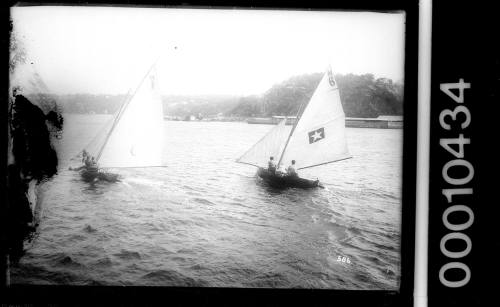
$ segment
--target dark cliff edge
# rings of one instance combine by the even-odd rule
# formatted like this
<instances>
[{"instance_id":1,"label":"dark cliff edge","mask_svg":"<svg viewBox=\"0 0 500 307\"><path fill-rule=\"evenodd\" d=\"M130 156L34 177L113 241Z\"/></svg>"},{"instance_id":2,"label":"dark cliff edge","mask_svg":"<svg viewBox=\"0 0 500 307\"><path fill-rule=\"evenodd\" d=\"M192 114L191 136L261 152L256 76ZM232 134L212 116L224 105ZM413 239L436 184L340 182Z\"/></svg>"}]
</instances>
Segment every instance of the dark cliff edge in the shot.
<instances>
[{"instance_id":1,"label":"dark cliff edge","mask_svg":"<svg viewBox=\"0 0 500 307\"><path fill-rule=\"evenodd\" d=\"M51 142L51 132L62 131L63 120L62 115L55 111L50 111L46 114L36 105L23 95L15 94L9 107L8 118L8 131L9 145L6 188L7 192L6 218L6 251L9 256L10 263L16 264L23 254L23 242L37 228L34 222L33 209L35 204L30 204L29 193L30 185L36 189L37 184L50 178L57 173L58 160L56 151Z\"/></svg>"}]
</instances>

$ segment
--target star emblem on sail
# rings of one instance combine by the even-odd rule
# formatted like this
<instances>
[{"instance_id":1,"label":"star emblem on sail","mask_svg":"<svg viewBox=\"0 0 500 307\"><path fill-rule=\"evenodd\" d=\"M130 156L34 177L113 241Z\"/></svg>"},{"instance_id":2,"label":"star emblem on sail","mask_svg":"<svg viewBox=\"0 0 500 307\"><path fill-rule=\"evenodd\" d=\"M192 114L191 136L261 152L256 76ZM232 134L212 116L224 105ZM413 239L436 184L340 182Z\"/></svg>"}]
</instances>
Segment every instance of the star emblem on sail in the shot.
<instances>
[{"instance_id":1,"label":"star emblem on sail","mask_svg":"<svg viewBox=\"0 0 500 307\"><path fill-rule=\"evenodd\" d=\"M312 131L308 133L309 139L309 144L311 144L325 138L324 128L323 127L316 130Z\"/></svg>"}]
</instances>

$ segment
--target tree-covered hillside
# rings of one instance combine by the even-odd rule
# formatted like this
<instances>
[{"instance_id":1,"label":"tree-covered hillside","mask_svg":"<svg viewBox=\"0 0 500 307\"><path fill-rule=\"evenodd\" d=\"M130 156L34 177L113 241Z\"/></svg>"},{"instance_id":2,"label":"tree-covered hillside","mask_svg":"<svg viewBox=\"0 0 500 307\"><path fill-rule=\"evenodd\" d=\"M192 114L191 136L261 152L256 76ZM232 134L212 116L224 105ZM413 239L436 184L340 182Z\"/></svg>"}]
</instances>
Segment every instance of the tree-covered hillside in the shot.
<instances>
[{"instance_id":1,"label":"tree-covered hillside","mask_svg":"<svg viewBox=\"0 0 500 307\"><path fill-rule=\"evenodd\" d=\"M207 116L215 116L221 113L224 114L233 108L238 101L238 97L225 95L212 95L208 96L202 95L192 96L170 95L162 97L165 115L185 117L191 115L206 117Z\"/></svg>"},{"instance_id":2,"label":"tree-covered hillside","mask_svg":"<svg viewBox=\"0 0 500 307\"><path fill-rule=\"evenodd\" d=\"M222 114L226 116L239 117L266 117L276 115L282 115L295 116L300 106L308 102L315 90L323 74L318 73L295 76L273 86L263 94L241 97L222 95L202 96L176 95L162 96L165 115L183 117L191 115L210 117ZM357 75L351 74L343 75L339 74L335 76L339 89L344 111L347 117L376 117L380 115L402 115L403 109L403 85L386 78L375 79L372 74ZM76 94L74 95L62 95L54 97L63 108L65 113L106 113L110 114L114 113L125 99L125 95L100 95Z\"/></svg>"},{"instance_id":3,"label":"tree-covered hillside","mask_svg":"<svg viewBox=\"0 0 500 307\"><path fill-rule=\"evenodd\" d=\"M399 83L393 83L391 79L381 78L375 79L372 74L356 75L352 74L342 75L339 74L335 76L339 88L341 99L346 116L351 117L376 117L380 115L402 115L403 109L403 85ZM307 103L322 78L323 73L314 73L305 75L295 76L285 81L275 85L260 97L253 96L240 98L239 102L233 109L228 112L228 115L239 116L261 116L284 115L292 116L296 115L301 104Z\"/></svg>"}]
</instances>

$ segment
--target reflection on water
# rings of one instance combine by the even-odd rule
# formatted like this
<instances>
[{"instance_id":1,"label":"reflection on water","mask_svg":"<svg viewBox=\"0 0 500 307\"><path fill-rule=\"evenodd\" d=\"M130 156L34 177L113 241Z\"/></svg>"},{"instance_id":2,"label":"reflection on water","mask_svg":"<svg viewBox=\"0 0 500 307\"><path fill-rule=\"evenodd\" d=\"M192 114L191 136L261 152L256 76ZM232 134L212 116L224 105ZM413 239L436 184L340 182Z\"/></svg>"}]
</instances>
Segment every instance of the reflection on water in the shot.
<instances>
[{"instance_id":1,"label":"reflection on water","mask_svg":"<svg viewBox=\"0 0 500 307\"><path fill-rule=\"evenodd\" d=\"M61 162L59 174L39 188L40 222L35 239L26 246L27 252L18 265L12 268L12 282L36 284L76 284L248 287L291 287L353 289L398 289L400 274L400 241L402 130L364 129L347 129L348 143L353 159L300 171L301 176L321 179L326 189L276 189L268 186L255 175L255 167L234 163L235 159L262 137L272 126L241 123L205 122L164 122L166 135L164 156L166 168L112 170L119 173L122 179L118 183L81 181L77 172L67 170L76 163L71 160L93 136L104 121L104 116L67 116L63 141L59 149ZM350 263L342 262L342 257L349 258Z\"/></svg>"}]
</instances>

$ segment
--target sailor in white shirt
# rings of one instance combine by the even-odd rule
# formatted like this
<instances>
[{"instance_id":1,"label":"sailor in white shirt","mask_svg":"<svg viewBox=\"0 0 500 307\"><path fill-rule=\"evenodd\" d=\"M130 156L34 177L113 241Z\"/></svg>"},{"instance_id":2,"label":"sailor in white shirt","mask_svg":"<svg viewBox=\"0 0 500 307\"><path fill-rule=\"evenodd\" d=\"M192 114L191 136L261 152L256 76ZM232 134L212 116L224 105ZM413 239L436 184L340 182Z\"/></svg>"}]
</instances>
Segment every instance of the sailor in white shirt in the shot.
<instances>
[{"instance_id":1,"label":"sailor in white shirt","mask_svg":"<svg viewBox=\"0 0 500 307\"><path fill-rule=\"evenodd\" d=\"M276 171L276 162L275 164L273 156L271 156L269 161L268 162L268 171L272 173L275 173Z\"/></svg>"},{"instance_id":2,"label":"sailor in white shirt","mask_svg":"<svg viewBox=\"0 0 500 307\"><path fill-rule=\"evenodd\" d=\"M287 169L286 172L287 170L287 174L288 176L292 176L294 177L298 176L295 166L295 160L293 160L292 159L291 164Z\"/></svg>"}]
</instances>

